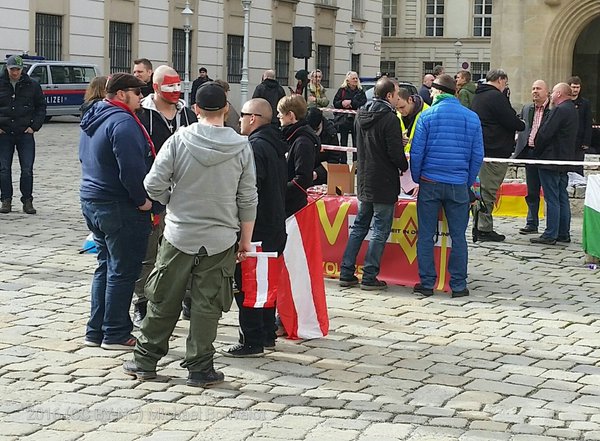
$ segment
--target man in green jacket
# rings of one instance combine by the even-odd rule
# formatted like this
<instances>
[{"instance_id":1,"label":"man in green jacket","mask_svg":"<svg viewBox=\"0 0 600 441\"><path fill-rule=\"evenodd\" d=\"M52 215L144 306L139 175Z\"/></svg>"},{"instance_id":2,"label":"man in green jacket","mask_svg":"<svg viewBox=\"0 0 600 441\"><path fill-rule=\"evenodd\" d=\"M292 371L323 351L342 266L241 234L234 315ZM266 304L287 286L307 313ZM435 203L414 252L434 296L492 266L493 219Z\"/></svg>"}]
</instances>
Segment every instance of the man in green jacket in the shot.
<instances>
[{"instance_id":1,"label":"man in green jacket","mask_svg":"<svg viewBox=\"0 0 600 441\"><path fill-rule=\"evenodd\" d=\"M456 78L456 84L458 89L457 96L461 104L466 107L470 109L476 90L476 84L471 81L472 77L470 71L462 70L457 73Z\"/></svg>"}]
</instances>

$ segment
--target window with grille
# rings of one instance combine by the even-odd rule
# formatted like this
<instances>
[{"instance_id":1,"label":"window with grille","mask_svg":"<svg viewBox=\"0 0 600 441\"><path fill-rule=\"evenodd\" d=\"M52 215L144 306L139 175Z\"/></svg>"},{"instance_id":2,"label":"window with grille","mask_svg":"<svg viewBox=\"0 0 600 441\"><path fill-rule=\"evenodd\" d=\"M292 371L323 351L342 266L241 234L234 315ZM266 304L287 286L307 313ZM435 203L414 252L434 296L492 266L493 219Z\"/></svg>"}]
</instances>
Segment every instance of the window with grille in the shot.
<instances>
[{"instance_id":1,"label":"window with grille","mask_svg":"<svg viewBox=\"0 0 600 441\"><path fill-rule=\"evenodd\" d=\"M389 61L384 60L380 61L380 71L382 75L386 75L391 78L395 78L396 76L395 70L396 65L395 61Z\"/></svg>"},{"instance_id":2,"label":"window with grille","mask_svg":"<svg viewBox=\"0 0 600 441\"><path fill-rule=\"evenodd\" d=\"M477 37L491 37L492 13L492 0L474 0L474 14L473 35Z\"/></svg>"},{"instance_id":3,"label":"window with grille","mask_svg":"<svg viewBox=\"0 0 600 441\"><path fill-rule=\"evenodd\" d=\"M397 0L383 0L382 28L382 36L387 37L392 37L396 36L397 30Z\"/></svg>"},{"instance_id":4,"label":"window with grille","mask_svg":"<svg viewBox=\"0 0 600 441\"><path fill-rule=\"evenodd\" d=\"M173 29L172 36L172 63L173 68L177 71L182 81L185 77L185 53L186 35L184 29ZM191 66L191 45L192 35L190 31L189 35L190 43L190 50L188 54L188 66Z\"/></svg>"},{"instance_id":5,"label":"window with grille","mask_svg":"<svg viewBox=\"0 0 600 441\"><path fill-rule=\"evenodd\" d=\"M242 75L243 55L243 36L231 35L227 35L227 81L230 83L240 83Z\"/></svg>"},{"instance_id":6,"label":"window with grille","mask_svg":"<svg viewBox=\"0 0 600 441\"><path fill-rule=\"evenodd\" d=\"M36 13L35 46L36 54L51 60L61 60L62 56L62 16L38 13Z\"/></svg>"},{"instance_id":7,"label":"window with grille","mask_svg":"<svg viewBox=\"0 0 600 441\"><path fill-rule=\"evenodd\" d=\"M111 21L109 24L109 51L110 73L123 72L130 72L132 61L132 24L128 23Z\"/></svg>"},{"instance_id":8,"label":"window with grille","mask_svg":"<svg viewBox=\"0 0 600 441\"><path fill-rule=\"evenodd\" d=\"M352 66L351 70L357 72L357 73L360 77L360 58L361 58L360 54L352 54L351 66Z\"/></svg>"},{"instance_id":9,"label":"window with grille","mask_svg":"<svg viewBox=\"0 0 600 441\"><path fill-rule=\"evenodd\" d=\"M427 0L426 7L426 12L425 17L426 21L425 26L426 31L425 35L439 37L443 36L444 30L444 0Z\"/></svg>"},{"instance_id":10,"label":"window with grille","mask_svg":"<svg viewBox=\"0 0 600 441\"><path fill-rule=\"evenodd\" d=\"M481 79L485 79L487 73L490 69L490 63L488 62L472 62L471 67L472 81L477 81Z\"/></svg>"},{"instance_id":11,"label":"window with grille","mask_svg":"<svg viewBox=\"0 0 600 441\"><path fill-rule=\"evenodd\" d=\"M322 71L322 79L321 83L325 88L329 87L330 83L331 61L331 46L321 45L317 45L317 64L316 68Z\"/></svg>"},{"instance_id":12,"label":"window with grille","mask_svg":"<svg viewBox=\"0 0 600 441\"><path fill-rule=\"evenodd\" d=\"M352 0L352 18L357 19L363 19L363 0Z\"/></svg>"},{"instance_id":13,"label":"window with grille","mask_svg":"<svg viewBox=\"0 0 600 441\"><path fill-rule=\"evenodd\" d=\"M423 63L423 74L433 74L434 67L438 65L442 66L444 64L440 61L426 61L424 62Z\"/></svg>"},{"instance_id":14,"label":"window with grille","mask_svg":"<svg viewBox=\"0 0 600 441\"><path fill-rule=\"evenodd\" d=\"M280 85L285 85L289 84L289 75L290 53L290 42L286 41L276 40L275 45L275 65L276 79Z\"/></svg>"}]
</instances>

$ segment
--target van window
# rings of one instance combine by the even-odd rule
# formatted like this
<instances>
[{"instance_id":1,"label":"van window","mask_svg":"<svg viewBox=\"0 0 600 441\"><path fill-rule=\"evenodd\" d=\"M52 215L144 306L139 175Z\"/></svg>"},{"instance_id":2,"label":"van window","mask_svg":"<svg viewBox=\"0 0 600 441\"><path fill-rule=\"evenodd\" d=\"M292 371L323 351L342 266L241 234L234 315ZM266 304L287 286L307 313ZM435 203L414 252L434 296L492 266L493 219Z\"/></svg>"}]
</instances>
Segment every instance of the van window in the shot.
<instances>
[{"instance_id":1,"label":"van window","mask_svg":"<svg viewBox=\"0 0 600 441\"><path fill-rule=\"evenodd\" d=\"M78 66L70 67L70 69L72 74L72 78L74 83L89 83L96 75L94 68L90 67Z\"/></svg>"},{"instance_id":2,"label":"van window","mask_svg":"<svg viewBox=\"0 0 600 441\"><path fill-rule=\"evenodd\" d=\"M36 66L33 70L30 75L30 77L38 82L39 84L44 85L48 84L48 75L46 66Z\"/></svg>"},{"instance_id":3,"label":"van window","mask_svg":"<svg viewBox=\"0 0 600 441\"><path fill-rule=\"evenodd\" d=\"M50 70L53 84L62 84L71 83L68 73L67 68L64 66L51 65Z\"/></svg>"}]
</instances>

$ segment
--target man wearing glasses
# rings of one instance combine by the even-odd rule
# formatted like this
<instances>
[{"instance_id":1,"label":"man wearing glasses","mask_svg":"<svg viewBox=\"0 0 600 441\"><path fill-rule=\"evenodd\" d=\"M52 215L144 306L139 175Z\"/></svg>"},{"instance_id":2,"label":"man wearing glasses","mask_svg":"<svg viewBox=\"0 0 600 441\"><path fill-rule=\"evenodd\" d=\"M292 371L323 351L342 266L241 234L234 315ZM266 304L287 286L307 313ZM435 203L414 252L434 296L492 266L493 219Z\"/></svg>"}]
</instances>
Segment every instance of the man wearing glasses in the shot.
<instances>
[{"instance_id":1,"label":"man wearing glasses","mask_svg":"<svg viewBox=\"0 0 600 441\"><path fill-rule=\"evenodd\" d=\"M86 346L101 347L107 350L125 350L134 348L136 340L131 334L133 325L129 315L129 309L136 280L139 276L151 227L150 212L153 204L148 198L142 182L147 172L146 157L149 151L155 151L151 141L134 112L140 108L141 90L145 83L130 74L118 73L108 79L106 100L95 103L82 119L79 152L82 176L80 190L82 212L88 227L92 232L98 251L98 266L94 275L91 290L91 313L84 342Z\"/></svg>"}]
</instances>

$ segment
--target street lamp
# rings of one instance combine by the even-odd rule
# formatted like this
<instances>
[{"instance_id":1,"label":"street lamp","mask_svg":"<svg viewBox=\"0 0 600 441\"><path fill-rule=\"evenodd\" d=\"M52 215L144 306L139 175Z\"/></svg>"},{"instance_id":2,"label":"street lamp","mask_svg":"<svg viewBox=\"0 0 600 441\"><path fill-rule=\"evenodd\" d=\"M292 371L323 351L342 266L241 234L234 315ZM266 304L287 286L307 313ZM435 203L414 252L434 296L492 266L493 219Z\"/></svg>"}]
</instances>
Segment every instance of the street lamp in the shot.
<instances>
[{"instance_id":1,"label":"street lamp","mask_svg":"<svg viewBox=\"0 0 600 441\"><path fill-rule=\"evenodd\" d=\"M191 16L194 14L189 5L189 1L186 1L186 5L184 9L181 13L184 18L184 26L183 26L185 34L185 57L184 70L185 68L184 77L184 100L187 106L189 103L190 86L189 69L189 59L190 51L189 38L191 29L190 20Z\"/></svg>"},{"instance_id":2,"label":"street lamp","mask_svg":"<svg viewBox=\"0 0 600 441\"><path fill-rule=\"evenodd\" d=\"M462 50L463 43L459 40L458 40L454 43L456 59L456 63L457 73L460 69L460 57Z\"/></svg>"},{"instance_id":3,"label":"street lamp","mask_svg":"<svg viewBox=\"0 0 600 441\"><path fill-rule=\"evenodd\" d=\"M355 41L355 37L357 33L355 29L354 30L353 22L352 24L351 22L350 27L346 33L347 34L349 50L350 50L350 57L349 61L350 69L348 70L352 71L352 59L354 43Z\"/></svg>"},{"instance_id":4,"label":"street lamp","mask_svg":"<svg viewBox=\"0 0 600 441\"><path fill-rule=\"evenodd\" d=\"M240 82L240 92L241 102L240 109L247 100L248 90L248 69L249 47L249 27L250 11L252 0L241 0L244 12L244 37L243 42L244 48L242 66L242 76Z\"/></svg>"}]
</instances>

